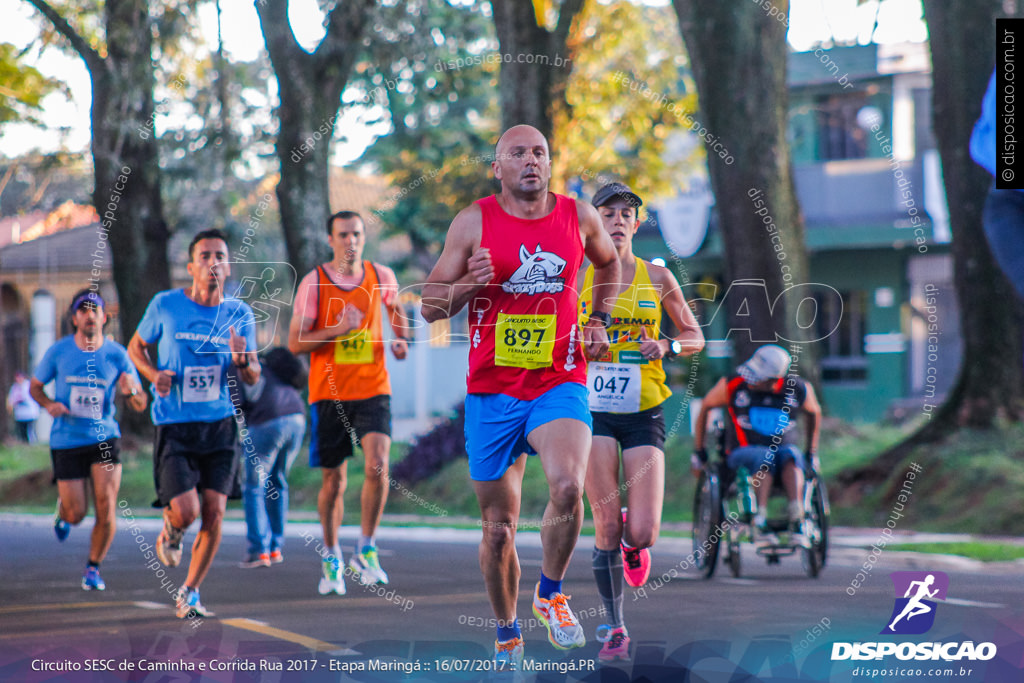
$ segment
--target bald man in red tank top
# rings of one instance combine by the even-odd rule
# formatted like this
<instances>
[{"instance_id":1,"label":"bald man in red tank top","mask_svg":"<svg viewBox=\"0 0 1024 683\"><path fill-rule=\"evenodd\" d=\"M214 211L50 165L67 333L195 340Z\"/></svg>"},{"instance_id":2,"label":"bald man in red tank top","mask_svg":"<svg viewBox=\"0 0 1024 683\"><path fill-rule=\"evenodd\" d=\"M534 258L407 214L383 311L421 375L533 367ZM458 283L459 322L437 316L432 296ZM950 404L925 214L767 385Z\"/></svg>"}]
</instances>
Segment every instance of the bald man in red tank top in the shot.
<instances>
[{"instance_id":1,"label":"bald man in red tank top","mask_svg":"<svg viewBox=\"0 0 1024 683\"><path fill-rule=\"evenodd\" d=\"M492 168L501 185L501 193L478 201L458 213L449 229L442 253L423 290L422 315L429 322L449 317L469 305L471 342L466 403L466 444L471 476L481 510L483 533L480 562L490 600L498 622L495 662L503 670L518 669L523 657L523 642L516 612L520 568L514 542L520 507L522 481L528 455L538 454L550 489L541 530L543 557L540 580L534 590L533 613L547 626L550 643L563 650L585 645L584 634L560 587L581 529L583 484L591 441L591 425L586 388L586 357L599 358L609 347L606 328L621 272L615 248L592 205L548 191L551 163L546 138L532 126L515 126L506 131L498 142ZM585 255L594 265L594 312L581 329L575 316L578 297L574 279Z\"/></svg>"}]
</instances>

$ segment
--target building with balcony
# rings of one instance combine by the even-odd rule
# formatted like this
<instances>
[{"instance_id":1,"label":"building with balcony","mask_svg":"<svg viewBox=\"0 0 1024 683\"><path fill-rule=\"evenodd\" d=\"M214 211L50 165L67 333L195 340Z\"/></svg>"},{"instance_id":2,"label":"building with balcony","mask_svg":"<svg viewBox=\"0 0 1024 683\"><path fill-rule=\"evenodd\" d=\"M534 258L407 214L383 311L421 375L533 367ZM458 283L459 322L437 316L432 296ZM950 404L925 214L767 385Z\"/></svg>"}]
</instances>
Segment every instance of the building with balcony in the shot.
<instances>
[{"instance_id":1,"label":"building with balcony","mask_svg":"<svg viewBox=\"0 0 1024 683\"><path fill-rule=\"evenodd\" d=\"M821 383L819 391L829 413L846 419L872 421L890 414L918 414L926 403L937 405L956 378L962 351L949 248L950 235L940 161L931 129L931 73L927 43L844 47L791 54L789 64L789 133L797 194L804 214L811 280L835 288L842 298L821 296L815 325L825 339L816 343L821 361ZM707 232L683 261L689 280L723 283L722 244L712 207ZM712 367L719 373L729 372L726 316L717 316L706 330ZM662 204L652 218L663 226L675 220L676 207L692 212L693 200ZM929 318L940 325L939 344L928 345L926 331ZM647 239L644 257L665 256L665 248Z\"/></svg>"}]
</instances>

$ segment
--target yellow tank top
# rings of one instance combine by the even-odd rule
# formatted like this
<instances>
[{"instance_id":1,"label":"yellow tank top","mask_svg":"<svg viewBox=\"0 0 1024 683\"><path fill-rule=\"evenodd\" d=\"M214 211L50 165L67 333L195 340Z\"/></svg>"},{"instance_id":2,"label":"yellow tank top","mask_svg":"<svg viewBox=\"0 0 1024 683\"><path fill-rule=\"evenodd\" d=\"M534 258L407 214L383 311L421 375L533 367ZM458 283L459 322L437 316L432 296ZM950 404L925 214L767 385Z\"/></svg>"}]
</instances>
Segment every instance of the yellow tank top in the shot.
<instances>
[{"instance_id":1,"label":"yellow tank top","mask_svg":"<svg viewBox=\"0 0 1024 683\"><path fill-rule=\"evenodd\" d=\"M659 290L651 283L646 262L637 258L634 278L629 287L620 294L611 313L612 322L608 329L611 345L605 356L598 360L588 362L588 382L590 409L594 412L633 413L649 409L661 404L672 394L665 382L666 377L661 360L648 361L639 352L641 328L646 328L649 338L656 339L660 336L662 310ZM586 271L579 304L581 325L587 320L592 309L594 267L590 265Z\"/></svg>"}]
</instances>

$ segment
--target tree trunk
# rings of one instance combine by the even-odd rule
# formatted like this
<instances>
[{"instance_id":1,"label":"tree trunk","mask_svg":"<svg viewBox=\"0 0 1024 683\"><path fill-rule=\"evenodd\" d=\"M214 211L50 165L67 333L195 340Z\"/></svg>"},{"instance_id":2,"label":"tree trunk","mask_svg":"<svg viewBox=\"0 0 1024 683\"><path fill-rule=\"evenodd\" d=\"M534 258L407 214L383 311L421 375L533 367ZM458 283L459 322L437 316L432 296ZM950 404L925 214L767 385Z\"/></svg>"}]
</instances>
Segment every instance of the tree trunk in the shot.
<instances>
[{"instance_id":1,"label":"tree trunk","mask_svg":"<svg viewBox=\"0 0 1024 683\"><path fill-rule=\"evenodd\" d=\"M1009 292L1015 291L991 255L982 224L983 207L992 178L970 158L968 143L974 123L980 116L982 99L994 63L995 19L1002 14L1000 0L980 0L969 4L934 0L923 1L932 59L932 83L933 126L941 158L951 226L954 284L959 302L963 355L959 375L945 402L919 430L863 467L841 473L836 482L851 502L857 500L865 489L886 480L895 468L920 445L938 442L961 427L992 429L999 420L1020 421L1022 408L1022 355L1020 303Z\"/></svg>"},{"instance_id":2,"label":"tree trunk","mask_svg":"<svg viewBox=\"0 0 1024 683\"><path fill-rule=\"evenodd\" d=\"M147 0L108 0L105 6L107 53L103 68L91 73L93 89L92 124L92 149L95 173L93 200L102 221L107 219L109 209L113 208L114 219L109 226L109 244L113 261L114 279L119 299L121 331L125 342L132 336L152 296L171 287L167 248L169 233L163 211L158 147L153 122L154 69L152 58L152 37ZM115 198L122 184L124 188L119 199Z\"/></svg>"},{"instance_id":3,"label":"tree trunk","mask_svg":"<svg viewBox=\"0 0 1024 683\"><path fill-rule=\"evenodd\" d=\"M803 221L795 191L786 132L788 107L786 26L751 2L704 2L697 0L672 0L696 82L700 112L694 118L704 142L725 251L726 305L728 310L734 359L740 363L762 344L770 342L784 345L809 339L809 333L795 323L800 301L815 290L802 284L809 282ZM806 346L796 371L813 381L818 370L811 356L814 348ZM775 2L780 11L788 12L788 1Z\"/></svg>"},{"instance_id":4,"label":"tree trunk","mask_svg":"<svg viewBox=\"0 0 1024 683\"><path fill-rule=\"evenodd\" d=\"M553 31L543 26L545 2L518 0L492 0L491 5L502 58L499 83L503 131L517 124L527 124L535 127L553 144L552 137L558 116L569 116L565 93L572 66L572 55L568 43L569 33L575 19L584 7L585 0L564 0L561 5L557 24Z\"/></svg>"},{"instance_id":5,"label":"tree trunk","mask_svg":"<svg viewBox=\"0 0 1024 683\"><path fill-rule=\"evenodd\" d=\"M288 21L288 0L267 0L256 4L268 52L278 81L280 104L277 112L280 125L276 147L280 168L280 179L277 189L283 231L289 260L300 276L321 262L326 253L323 249L326 221L331 212L329 201L329 148L341 100L370 10L375 4L374 0L352 0L338 3L327 17L327 34L312 55L297 44Z\"/></svg>"},{"instance_id":6,"label":"tree trunk","mask_svg":"<svg viewBox=\"0 0 1024 683\"><path fill-rule=\"evenodd\" d=\"M992 178L970 158L967 141L981 112L981 103L994 62L995 18L1003 15L1000 0L980 0L970 3L927 0L923 3L930 37L933 74L933 126L941 157L952 232L954 284L960 304L961 334L965 345L958 381L943 406L918 437L928 439L959 427L992 428L998 419L1020 420L1024 397L1020 303L1012 296L994 294L1014 291L991 254L982 225L983 207Z\"/></svg>"},{"instance_id":7,"label":"tree trunk","mask_svg":"<svg viewBox=\"0 0 1024 683\"><path fill-rule=\"evenodd\" d=\"M99 260L106 249L110 249L120 310L119 319L122 339L127 340L134 332L151 298L158 292L170 288L170 274L167 257L168 229L164 218L161 194L161 174L154 128L152 33L147 0L106 0L104 11L107 56L103 57L78 34L63 17L44 0L29 0L71 44L86 63L92 83L91 140L94 168L93 202L102 220L92 258ZM92 273L95 278L103 278L102 274Z\"/></svg>"}]
</instances>

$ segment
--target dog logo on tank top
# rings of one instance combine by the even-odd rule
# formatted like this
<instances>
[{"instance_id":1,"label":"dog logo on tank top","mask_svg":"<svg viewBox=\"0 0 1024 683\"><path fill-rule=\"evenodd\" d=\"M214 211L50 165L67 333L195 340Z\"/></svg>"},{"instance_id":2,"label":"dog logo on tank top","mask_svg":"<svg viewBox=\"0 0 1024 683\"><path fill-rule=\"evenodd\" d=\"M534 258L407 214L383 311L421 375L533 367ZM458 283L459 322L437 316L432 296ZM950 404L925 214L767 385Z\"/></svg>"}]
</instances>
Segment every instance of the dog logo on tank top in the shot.
<instances>
[{"instance_id":1,"label":"dog logo on tank top","mask_svg":"<svg viewBox=\"0 0 1024 683\"><path fill-rule=\"evenodd\" d=\"M565 284L565 278L561 277L566 265L566 260L551 252L543 251L539 243L531 254L525 246L521 244L519 253L521 264L508 280L502 283L502 290L508 293L517 294L557 293L563 291Z\"/></svg>"}]
</instances>

